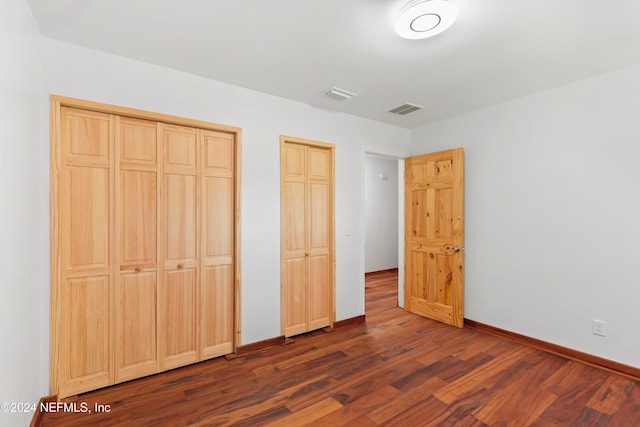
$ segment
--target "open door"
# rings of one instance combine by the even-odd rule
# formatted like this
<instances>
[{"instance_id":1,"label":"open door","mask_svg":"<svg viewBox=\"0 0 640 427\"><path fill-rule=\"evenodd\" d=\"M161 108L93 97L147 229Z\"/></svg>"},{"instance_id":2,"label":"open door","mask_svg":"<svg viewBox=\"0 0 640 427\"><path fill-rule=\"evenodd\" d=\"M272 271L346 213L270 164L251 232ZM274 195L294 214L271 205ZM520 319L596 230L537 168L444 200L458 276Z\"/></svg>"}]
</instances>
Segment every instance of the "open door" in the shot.
<instances>
[{"instance_id":1,"label":"open door","mask_svg":"<svg viewBox=\"0 0 640 427\"><path fill-rule=\"evenodd\" d=\"M464 150L459 148L450 150L407 158L405 164L405 306L407 311L459 327L463 327L464 319L463 307L464 249Z\"/></svg>"}]
</instances>

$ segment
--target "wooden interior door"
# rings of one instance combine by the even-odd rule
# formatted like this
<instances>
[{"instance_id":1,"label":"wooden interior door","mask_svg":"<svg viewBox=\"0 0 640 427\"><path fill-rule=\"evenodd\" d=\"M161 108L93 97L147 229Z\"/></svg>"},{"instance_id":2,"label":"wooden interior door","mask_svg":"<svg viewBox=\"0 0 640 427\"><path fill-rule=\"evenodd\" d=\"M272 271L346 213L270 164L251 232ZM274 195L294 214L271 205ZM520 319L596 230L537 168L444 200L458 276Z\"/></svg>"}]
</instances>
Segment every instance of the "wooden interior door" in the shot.
<instances>
[{"instance_id":1,"label":"wooden interior door","mask_svg":"<svg viewBox=\"0 0 640 427\"><path fill-rule=\"evenodd\" d=\"M197 205L198 191L197 178L198 144L197 129L181 126L161 124L163 159L164 192L163 209L164 221L163 262L164 278L161 295L161 357L162 369L170 369L197 361L197 294L198 272L197 268L198 250L198 212Z\"/></svg>"},{"instance_id":2,"label":"wooden interior door","mask_svg":"<svg viewBox=\"0 0 640 427\"><path fill-rule=\"evenodd\" d=\"M464 153L461 148L407 158L405 162L405 310L459 327L463 327L464 319L463 304L464 262Z\"/></svg>"},{"instance_id":3,"label":"wooden interior door","mask_svg":"<svg viewBox=\"0 0 640 427\"><path fill-rule=\"evenodd\" d=\"M334 301L335 272L334 261L333 200L334 196L333 171L334 154L332 145L286 137L281 138L281 270L282 292L281 302L283 335L291 336L332 325L335 316Z\"/></svg>"},{"instance_id":4,"label":"wooden interior door","mask_svg":"<svg viewBox=\"0 0 640 427\"><path fill-rule=\"evenodd\" d=\"M235 223L234 219L235 169L235 139L233 134L207 130L203 130L201 134L202 142L202 154L201 193L200 204L202 222L201 241L202 260L200 268L200 359L211 358L233 352L234 286Z\"/></svg>"},{"instance_id":5,"label":"wooden interior door","mask_svg":"<svg viewBox=\"0 0 640 427\"><path fill-rule=\"evenodd\" d=\"M52 248L52 259L61 258L60 277L54 276L53 281L61 281L61 287L55 288L57 305L52 306L55 322L52 332L53 354L59 353L52 370L52 384L59 387L59 393L66 396L113 384L114 379L112 358L113 318L112 312L113 302L113 247L110 232L113 221L112 201L114 192L112 184L113 162L111 139L114 118L110 115L61 107L60 131L62 144L52 149L52 157L56 158L53 168L60 171L60 185L54 192L60 191L60 208L52 222L52 229L60 229L59 245Z\"/></svg>"},{"instance_id":6,"label":"wooden interior door","mask_svg":"<svg viewBox=\"0 0 640 427\"><path fill-rule=\"evenodd\" d=\"M115 381L120 382L158 372L157 323L157 303L159 244L158 210L159 191L158 142L158 127L156 122L116 116L116 127L116 185L116 258L118 265L115 289L116 356Z\"/></svg>"}]
</instances>

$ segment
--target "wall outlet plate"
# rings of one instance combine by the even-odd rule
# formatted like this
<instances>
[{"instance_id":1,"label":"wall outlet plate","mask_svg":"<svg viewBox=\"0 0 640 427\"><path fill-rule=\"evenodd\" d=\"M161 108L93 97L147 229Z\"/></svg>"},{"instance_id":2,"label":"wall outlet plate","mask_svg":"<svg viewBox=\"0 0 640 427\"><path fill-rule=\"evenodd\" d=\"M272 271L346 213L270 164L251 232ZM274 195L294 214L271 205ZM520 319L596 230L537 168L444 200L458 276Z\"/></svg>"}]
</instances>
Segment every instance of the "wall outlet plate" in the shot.
<instances>
[{"instance_id":1,"label":"wall outlet plate","mask_svg":"<svg viewBox=\"0 0 640 427\"><path fill-rule=\"evenodd\" d=\"M605 328L606 322L601 320L595 319L593 319L592 324L592 333L596 335L602 336L606 336L605 332Z\"/></svg>"}]
</instances>

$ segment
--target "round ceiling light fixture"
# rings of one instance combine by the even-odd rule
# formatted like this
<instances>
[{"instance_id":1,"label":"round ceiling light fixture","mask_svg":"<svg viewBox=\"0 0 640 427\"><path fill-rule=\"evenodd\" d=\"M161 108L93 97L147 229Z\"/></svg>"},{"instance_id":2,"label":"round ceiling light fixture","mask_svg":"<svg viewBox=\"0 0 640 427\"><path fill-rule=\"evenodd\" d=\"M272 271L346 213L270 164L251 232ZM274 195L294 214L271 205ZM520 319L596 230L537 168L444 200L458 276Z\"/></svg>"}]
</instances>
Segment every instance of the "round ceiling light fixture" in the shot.
<instances>
[{"instance_id":1,"label":"round ceiling light fixture","mask_svg":"<svg viewBox=\"0 0 640 427\"><path fill-rule=\"evenodd\" d=\"M444 31L451 26L457 17L457 9L455 5L445 0L412 0L402 9L395 25L395 31L402 37L408 39L422 39L434 36Z\"/></svg>"}]
</instances>

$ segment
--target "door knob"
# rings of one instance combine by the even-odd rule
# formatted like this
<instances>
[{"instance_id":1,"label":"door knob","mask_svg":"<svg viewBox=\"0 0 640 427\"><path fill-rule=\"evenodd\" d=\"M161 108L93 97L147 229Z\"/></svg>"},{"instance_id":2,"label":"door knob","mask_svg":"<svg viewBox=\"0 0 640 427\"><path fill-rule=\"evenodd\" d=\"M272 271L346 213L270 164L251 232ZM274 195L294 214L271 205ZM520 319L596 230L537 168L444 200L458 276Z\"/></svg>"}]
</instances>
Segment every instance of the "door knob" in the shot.
<instances>
[{"instance_id":1,"label":"door knob","mask_svg":"<svg viewBox=\"0 0 640 427\"><path fill-rule=\"evenodd\" d=\"M455 246L451 249L453 253L455 253L460 252L461 248L459 246ZM462 250L464 250L463 248Z\"/></svg>"},{"instance_id":2,"label":"door knob","mask_svg":"<svg viewBox=\"0 0 640 427\"><path fill-rule=\"evenodd\" d=\"M179 263L177 266L178 269L182 269L184 266L184 264L183 263Z\"/></svg>"}]
</instances>

